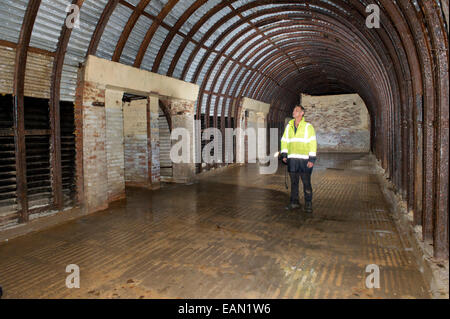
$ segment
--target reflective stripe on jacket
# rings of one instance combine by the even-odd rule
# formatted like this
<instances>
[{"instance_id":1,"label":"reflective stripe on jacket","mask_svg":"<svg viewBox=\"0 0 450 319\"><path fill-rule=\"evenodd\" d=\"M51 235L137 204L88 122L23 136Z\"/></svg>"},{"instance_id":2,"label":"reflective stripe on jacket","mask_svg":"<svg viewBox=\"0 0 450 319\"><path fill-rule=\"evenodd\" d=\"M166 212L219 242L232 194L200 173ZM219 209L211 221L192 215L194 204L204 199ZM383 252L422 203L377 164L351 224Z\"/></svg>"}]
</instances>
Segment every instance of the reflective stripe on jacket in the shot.
<instances>
[{"instance_id":1,"label":"reflective stripe on jacket","mask_svg":"<svg viewBox=\"0 0 450 319\"><path fill-rule=\"evenodd\" d=\"M308 159L313 162L316 160L317 152L317 145L316 134L314 128L311 124L306 122L305 118L299 123L296 133L295 130L295 119L291 120L287 126L283 135L281 142L281 154L287 154L287 158Z\"/></svg>"}]
</instances>

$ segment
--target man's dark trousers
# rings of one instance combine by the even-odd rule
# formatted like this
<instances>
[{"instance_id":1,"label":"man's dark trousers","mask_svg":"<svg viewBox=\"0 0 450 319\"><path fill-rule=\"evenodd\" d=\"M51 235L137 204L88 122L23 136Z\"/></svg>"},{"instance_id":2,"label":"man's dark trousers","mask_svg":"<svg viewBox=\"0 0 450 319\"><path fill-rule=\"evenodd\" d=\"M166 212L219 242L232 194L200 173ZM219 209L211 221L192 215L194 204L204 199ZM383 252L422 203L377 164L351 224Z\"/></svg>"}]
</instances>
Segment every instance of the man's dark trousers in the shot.
<instances>
[{"instance_id":1,"label":"man's dark trousers","mask_svg":"<svg viewBox=\"0 0 450 319\"><path fill-rule=\"evenodd\" d=\"M312 202L313 196L313 192L311 182L311 176L314 168L307 168L308 160L304 159L294 159L290 158L292 159L288 159L288 170L290 175L291 181L291 197L290 202L294 204L299 204L299 181L301 178L303 185L305 202Z\"/></svg>"}]
</instances>

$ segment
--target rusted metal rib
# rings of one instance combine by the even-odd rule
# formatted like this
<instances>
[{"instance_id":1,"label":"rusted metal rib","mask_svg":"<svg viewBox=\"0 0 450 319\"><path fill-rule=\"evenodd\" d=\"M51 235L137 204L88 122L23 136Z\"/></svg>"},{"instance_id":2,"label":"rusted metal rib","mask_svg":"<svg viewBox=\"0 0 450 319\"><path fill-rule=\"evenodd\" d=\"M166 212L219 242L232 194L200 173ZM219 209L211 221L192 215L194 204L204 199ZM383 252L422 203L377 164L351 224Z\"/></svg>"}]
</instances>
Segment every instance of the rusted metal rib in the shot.
<instances>
[{"instance_id":1,"label":"rusted metal rib","mask_svg":"<svg viewBox=\"0 0 450 319\"><path fill-rule=\"evenodd\" d=\"M73 30L64 23L61 33L58 44L54 61L51 82L49 107L50 105L50 124L52 133L51 138L51 159L52 185L55 207L59 210L63 209L62 175L61 158L61 139L60 116L60 99L61 77L64 64L65 55L72 31ZM85 0L75 0L71 3L81 8Z\"/></svg>"},{"instance_id":2,"label":"rusted metal rib","mask_svg":"<svg viewBox=\"0 0 450 319\"><path fill-rule=\"evenodd\" d=\"M119 61L128 38L139 18L142 14L147 6L151 0L142 0L136 8L133 8L133 12L127 23L124 28L116 46L112 59L112 61L117 62Z\"/></svg>"},{"instance_id":3,"label":"rusted metal rib","mask_svg":"<svg viewBox=\"0 0 450 319\"><path fill-rule=\"evenodd\" d=\"M16 162L17 195L20 208L19 222L24 223L29 221L29 217L27 191L27 186L25 136L24 109L24 99L25 77L25 73L27 61L28 49L33 28L41 2L40 0L29 2L22 24L19 40L16 50L14 80L13 88L14 102L14 123Z\"/></svg>"},{"instance_id":4,"label":"rusted metal rib","mask_svg":"<svg viewBox=\"0 0 450 319\"><path fill-rule=\"evenodd\" d=\"M438 118L435 118L437 139L435 143L435 157L437 162L434 181L435 185L435 211L433 232L434 248L434 256L439 259L448 259L449 253L449 243L448 198L449 190L448 186L449 178L449 90L448 63L449 58L448 51L448 36L443 23L441 12L435 4L428 1L423 1L423 7L428 23L430 33L435 54L437 69L435 75L438 90L437 95L437 104L438 108L437 112Z\"/></svg>"},{"instance_id":5,"label":"rusted metal rib","mask_svg":"<svg viewBox=\"0 0 450 319\"><path fill-rule=\"evenodd\" d=\"M87 55L95 55L97 51L98 47L100 41L106 26L112 14L116 8L120 1L121 0L109 0L96 26L94 33L93 33L89 47L87 51Z\"/></svg>"},{"instance_id":6,"label":"rusted metal rib","mask_svg":"<svg viewBox=\"0 0 450 319\"><path fill-rule=\"evenodd\" d=\"M178 0L170 0L158 15L147 32L143 40L138 52L134 63L134 67L140 68L146 52L151 41L153 36L161 22L158 21L163 21L164 19L170 12L176 4L177 4Z\"/></svg>"},{"instance_id":7,"label":"rusted metal rib","mask_svg":"<svg viewBox=\"0 0 450 319\"><path fill-rule=\"evenodd\" d=\"M160 64L165 52L176 34L178 34L180 29L193 13L205 3L208 1L206 0L199 0L189 7L187 11L182 15L176 23L169 31L169 32L160 48L160 49L153 65L152 72L157 72L159 68Z\"/></svg>"}]
</instances>

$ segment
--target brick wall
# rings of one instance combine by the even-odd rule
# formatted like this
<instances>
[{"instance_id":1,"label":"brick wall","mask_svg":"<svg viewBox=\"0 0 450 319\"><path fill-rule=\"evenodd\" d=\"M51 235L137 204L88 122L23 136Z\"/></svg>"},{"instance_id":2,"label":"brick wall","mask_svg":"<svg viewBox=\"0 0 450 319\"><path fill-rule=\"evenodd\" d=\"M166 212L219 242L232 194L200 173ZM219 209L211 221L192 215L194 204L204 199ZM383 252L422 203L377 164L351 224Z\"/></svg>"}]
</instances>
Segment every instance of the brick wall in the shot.
<instances>
[{"instance_id":1,"label":"brick wall","mask_svg":"<svg viewBox=\"0 0 450 319\"><path fill-rule=\"evenodd\" d=\"M89 213L108 208L109 202L125 197L125 184L146 187L158 188L160 184L159 98L162 97L168 101L168 108L175 127L184 127L193 132L194 123L193 118L195 103L198 93L198 86L177 80L122 65L90 56L84 68L80 69L77 83L75 107L76 139L76 150L78 203L83 204ZM178 181L183 182L190 180L195 173L195 164L178 165ZM154 96L150 98L123 104L122 100L123 92L130 91L134 92L141 91L144 96L146 91ZM175 96L186 98L190 101L174 98ZM146 83L152 83L153 87L148 87ZM159 81L152 81L155 77Z\"/></svg>"},{"instance_id":2,"label":"brick wall","mask_svg":"<svg viewBox=\"0 0 450 319\"><path fill-rule=\"evenodd\" d=\"M149 126L149 142L148 146L150 150L150 159L149 166L151 170L151 179L152 189L156 189L160 187L161 178L160 159L160 147L159 124L159 99L156 97L149 97L149 119L150 117Z\"/></svg>"},{"instance_id":3,"label":"brick wall","mask_svg":"<svg viewBox=\"0 0 450 319\"><path fill-rule=\"evenodd\" d=\"M166 105L169 111L170 115L174 116L179 115L193 115L195 111L195 103L191 101L187 101L183 100L166 98L161 98L162 102Z\"/></svg>"},{"instance_id":4,"label":"brick wall","mask_svg":"<svg viewBox=\"0 0 450 319\"><path fill-rule=\"evenodd\" d=\"M83 159L85 206L90 211L104 209L108 208L108 179L104 177L107 176L107 166L103 164L107 162L106 143L106 125L105 98L105 88L92 83L85 82L82 100L83 106Z\"/></svg>"},{"instance_id":5,"label":"brick wall","mask_svg":"<svg viewBox=\"0 0 450 319\"><path fill-rule=\"evenodd\" d=\"M124 104L123 112L124 116L124 144L125 166L125 180L127 185L144 186L149 186L148 158L149 154L147 135L147 100L141 100L133 101Z\"/></svg>"},{"instance_id":6,"label":"brick wall","mask_svg":"<svg viewBox=\"0 0 450 319\"><path fill-rule=\"evenodd\" d=\"M194 125L194 117L195 103L191 101L187 101L175 99L164 99L163 102L167 107L171 116L172 129L180 128L184 128L188 130L191 136L190 163L182 163L178 164L174 163L173 168L173 180L177 183L187 183L192 181L195 175L195 142L194 134L195 130ZM178 141L172 141L173 146Z\"/></svg>"},{"instance_id":7,"label":"brick wall","mask_svg":"<svg viewBox=\"0 0 450 319\"><path fill-rule=\"evenodd\" d=\"M323 96L314 96L302 95L302 104L306 109L306 120L312 124L315 128L318 141L318 151L327 152L369 152L370 148L370 121L368 112L363 100L356 94L344 94L346 95Z\"/></svg>"},{"instance_id":8,"label":"brick wall","mask_svg":"<svg viewBox=\"0 0 450 319\"><path fill-rule=\"evenodd\" d=\"M108 199L110 202L124 198L125 198L125 184L124 161L124 141L123 118L123 104L122 100L123 96L123 92L110 90L106 90L106 130L107 152L108 185Z\"/></svg>"}]
</instances>

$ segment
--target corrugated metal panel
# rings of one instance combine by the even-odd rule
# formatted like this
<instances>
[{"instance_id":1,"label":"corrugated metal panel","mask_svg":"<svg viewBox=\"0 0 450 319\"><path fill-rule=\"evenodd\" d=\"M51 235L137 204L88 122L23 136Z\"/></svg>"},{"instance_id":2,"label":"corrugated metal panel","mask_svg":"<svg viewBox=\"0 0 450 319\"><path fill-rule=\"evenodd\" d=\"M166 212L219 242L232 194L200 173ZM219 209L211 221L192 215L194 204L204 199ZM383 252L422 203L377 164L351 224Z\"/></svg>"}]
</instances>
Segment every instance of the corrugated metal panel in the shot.
<instances>
[{"instance_id":1,"label":"corrugated metal panel","mask_svg":"<svg viewBox=\"0 0 450 319\"><path fill-rule=\"evenodd\" d=\"M248 87L248 91L246 92L253 92L253 90L258 84L259 86L260 81L264 78L264 76L260 74L256 74L256 77L249 83L247 87Z\"/></svg>"},{"instance_id":2,"label":"corrugated metal panel","mask_svg":"<svg viewBox=\"0 0 450 319\"><path fill-rule=\"evenodd\" d=\"M276 43L278 46L278 47L282 48L286 46L291 45L293 40L291 39L284 39L276 41ZM299 36L295 39L298 41L304 39L309 39L312 41L316 41L317 37L309 36L310 35L306 36ZM319 36L322 34L319 32L317 34Z\"/></svg>"},{"instance_id":3,"label":"corrugated metal panel","mask_svg":"<svg viewBox=\"0 0 450 319\"><path fill-rule=\"evenodd\" d=\"M200 72L197 81L196 79L196 84L201 85L202 85L207 72L208 71L217 55L217 54L213 52L213 53L210 54L203 66ZM194 65L191 66L194 67ZM196 70L196 67L195 68Z\"/></svg>"},{"instance_id":4,"label":"corrugated metal panel","mask_svg":"<svg viewBox=\"0 0 450 319\"><path fill-rule=\"evenodd\" d=\"M173 73L173 77L177 78L181 78L182 72L187 61L187 60L195 48L196 46L193 42L188 42L186 46L177 63Z\"/></svg>"},{"instance_id":5,"label":"corrugated metal panel","mask_svg":"<svg viewBox=\"0 0 450 319\"><path fill-rule=\"evenodd\" d=\"M166 17L165 16L164 22L173 27L179 19L196 0L181 0L183 1L178 1L178 2L172 9Z\"/></svg>"},{"instance_id":6,"label":"corrugated metal panel","mask_svg":"<svg viewBox=\"0 0 450 319\"><path fill-rule=\"evenodd\" d=\"M234 37L240 32L246 28L251 28L251 25L244 23L227 34L227 36L223 38L223 40L217 45L216 49L219 51L221 51L224 46Z\"/></svg>"},{"instance_id":7,"label":"corrugated metal panel","mask_svg":"<svg viewBox=\"0 0 450 319\"><path fill-rule=\"evenodd\" d=\"M168 0L151 0L149 4L145 9L145 13L146 12L152 15L156 16L160 13L162 9L168 2Z\"/></svg>"},{"instance_id":8,"label":"corrugated metal panel","mask_svg":"<svg viewBox=\"0 0 450 319\"><path fill-rule=\"evenodd\" d=\"M322 32L318 31L312 31L302 30L300 31L292 32L288 32L272 37L273 40L276 41L280 42L280 40L293 40L293 38L291 36L290 38L287 36L292 35L296 35L298 36L294 38L297 39L305 36L318 35L322 34Z\"/></svg>"},{"instance_id":9,"label":"corrugated metal panel","mask_svg":"<svg viewBox=\"0 0 450 319\"><path fill-rule=\"evenodd\" d=\"M310 8L315 9L313 10L321 11L327 14L328 15L333 16L338 18L341 17L332 11L328 9L318 6L311 4L310 3Z\"/></svg>"},{"instance_id":10,"label":"corrugated metal panel","mask_svg":"<svg viewBox=\"0 0 450 319\"><path fill-rule=\"evenodd\" d=\"M161 26L159 26L151 41L149 46L144 57L141 68L146 70L151 71L155 59L159 51L159 49L164 41L169 32L168 30Z\"/></svg>"},{"instance_id":11,"label":"corrugated metal panel","mask_svg":"<svg viewBox=\"0 0 450 319\"><path fill-rule=\"evenodd\" d=\"M228 28L235 23L236 23L241 20L238 16L236 16L228 20L217 29L208 39L205 43L206 46L212 46L213 44L217 39L220 36L227 31ZM221 13L223 11L222 9Z\"/></svg>"},{"instance_id":12,"label":"corrugated metal panel","mask_svg":"<svg viewBox=\"0 0 450 319\"><path fill-rule=\"evenodd\" d=\"M229 75L226 79L226 81L223 87L224 89L223 93L227 92L224 90L227 90L229 85L235 74L240 68L241 67L237 64L234 64L232 69Z\"/></svg>"},{"instance_id":13,"label":"corrugated metal panel","mask_svg":"<svg viewBox=\"0 0 450 319\"><path fill-rule=\"evenodd\" d=\"M232 6L236 9L237 9L241 7L250 3L256 2L258 0L237 0L239 1L234 1L232 4Z\"/></svg>"},{"instance_id":14,"label":"corrugated metal panel","mask_svg":"<svg viewBox=\"0 0 450 319\"><path fill-rule=\"evenodd\" d=\"M234 80L230 89L230 95L233 94L234 90L236 86L240 80L243 74L248 71L246 68L241 68L237 76L236 75L236 79Z\"/></svg>"},{"instance_id":15,"label":"corrugated metal panel","mask_svg":"<svg viewBox=\"0 0 450 319\"><path fill-rule=\"evenodd\" d=\"M232 53L234 49L238 47L237 46L241 45L242 44L236 41L234 41L228 48L225 52L226 55L230 55L231 51Z\"/></svg>"},{"instance_id":16,"label":"corrugated metal panel","mask_svg":"<svg viewBox=\"0 0 450 319\"><path fill-rule=\"evenodd\" d=\"M310 28L310 24L307 24L297 25L294 27L286 27L278 26L277 28L278 22L274 22L266 25L261 30L268 36L276 32L283 31L283 34L289 34L295 32L301 32L302 27L303 28ZM270 30L264 30L268 28L269 28L270 26Z\"/></svg>"},{"instance_id":17,"label":"corrugated metal panel","mask_svg":"<svg viewBox=\"0 0 450 319\"><path fill-rule=\"evenodd\" d=\"M205 95L204 93L202 97L201 112L203 115L204 113L205 115L207 102L209 95L205 93Z\"/></svg>"},{"instance_id":18,"label":"corrugated metal panel","mask_svg":"<svg viewBox=\"0 0 450 319\"><path fill-rule=\"evenodd\" d=\"M230 8L226 7L225 8L221 10L208 19L202 26L199 30L192 38L196 41L200 41L204 35L208 32L208 30L216 24L216 22L226 15L232 11Z\"/></svg>"},{"instance_id":19,"label":"corrugated metal panel","mask_svg":"<svg viewBox=\"0 0 450 319\"><path fill-rule=\"evenodd\" d=\"M120 4L119 4L114 11L109 20L101 39L96 55L99 57L109 60L111 60L114 53L115 48L124 28L130 17L132 13L132 10Z\"/></svg>"},{"instance_id":20,"label":"corrugated metal panel","mask_svg":"<svg viewBox=\"0 0 450 319\"><path fill-rule=\"evenodd\" d=\"M12 94L13 90L14 72L15 57L16 51L15 49L8 47L0 46L0 75L1 73L0 82L0 93Z\"/></svg>"},{"instance_id":21,"label":"corrugated metal panel","mask_svg":"<svg viewBox=\"0 0 450 319\"><path fill-rule=\"evenodd\" d=\"M241 81L238 82L238 86L236 92L236 96L240 96L238 95L241 94L241 90L245 82L249 76L255 74L252 72L246 72L243 77Z\"/></svg>"},{"instance_id":22,"label":"corrugated metal panel","mask_svg":"<svg viewBox=\"0 0 450 319\"><path fill-rule=\"evenodd\" d=\"M216 95L211 95L211 100L209 104L210 110L208 111L210 111L209 115L212 116L214 115L214 107L217 97Z\"/></svg>"},{"instance_id":23,"label":"corrugated metal panel","mask_svg":"<svg viewBox=\"0 0 450 319\"><path fill-rule=\"evenodd\" d=\"M141 15L131 33L124 48L120 61L122 63L130 65L133 65L138 52L146 33L151 26L153 21L145 16Z\"/></svg>"},{"instance_id":24,"label":"corrugated metal panel","mask_svg":"<svg viewBox=\"0 0 450 319\"><path fill-rule=\"evenodd\" d=\"M265 62L267 57L271 54L275 52L279 51L278 48L274 48L271 50L267 50L258 60L254 61L254 63L253 64L256 69L259 69L259 64Z\"/></svg>"},{"instance_id":25,"label":"corrugated metal panel","mask_svg":"<svg viewBox=\"0 0 450 319\"><path fill-rule=\"evenodd\" d=\"M128 0L126 1L136 7L137 5L138 7L138 4L142 1L140 0Z\"/></svg>"},{"instance_id":26,"label":"corrugated metal panel","mask_svg":"<svg viewBox=\"0 0 450 319\"><path fill-rule=\"evenodd\" d=\"M214 139L216 146L214 153L215 157L218 157L217 162L221 163L223 160L223 142L222 135L218 136L215 136ZM220 130L221 129L222 121L224 121L226 119L222 117L221 118L220 113L219 113L217 117L217 124L216 128Z\"/></svg>"},{"instance_id":27,"label":"corrugated metal panel","mask_svg":"<svg viewBox=\"0 0 450 319\"><path fill-rule=\"evenodd\" d=\"M251 50L250 50L242 57L242 61L246 59L255 51L257 51L259 47L260 47L266 43L266 41L262 41L260 42L259 42L253 46L252 46ZM255 56L253 56L253 57L249 59L247 65L251 65L252 62L250 61L254 60Z\"/></svg>"},{"instance_id":28,"label":"corrugated metal panel","mask_svg":"<svg viewBox=\"0 0 450 319\"><path fill-rule=\"evenodd\" d=\"M210 0L204 4L191 15L180 29L183 33L187 34L198 21L210 10L217 5L221 3L221 0Z\"/></svg>"},{"instance_id":29,"label":"corrugated metal panel","mask_svg":"<svg viewBox=\"0 0 450 319\"><path fill-rule=\"evenodd\" d=\"M79 64L84 62L88 47L90 43L92 35L103 11L108 1L106 0L85 0L80 11L80 28L73 28L69 42L62 72L60 96L61 100L66 101L73 101L75 97L75 92L77 81L77 75Z\"/></svg>"},{"instance_id":30,"label":"corrugated metal panel","mask_svg":"<svg viewBox=\"0 0 450 319\"><path fill-rule=\"evenodd\" d=\"M16 43L18 42L19 37L22 23L28 3L28 0L1 0L0 3L0 39Z\"/></svg>"},{"instance_id":31,"label":"corrugated metal panel","mask_svg":"<svg viewBox=\"0 0 450 319\"><path fill-rule=\"evenodd\" d=\"M51 77L53 66L54 58L46 55L32 53L28 53L27 64L25 76L25 88L24 95L30 97L49 99L50 93Z\"/></svg>"},{"instance_id":32,"label":"corrugated metal panel","mask_svg":"<svg viewBox=\"0 0 450 319\"><path fill-rule=\"evenodd\" d=\"M66 10L71 3L71 1L65 0L42 0L36 19L31 38L30 46L43 49L52 52L56 51L59 38L63 24L67 15Z\"/></svg>"},{"instance_id":33,"label":"corrugated metal panel","mask_svg":"<svg viewBox=\"0 0 450 319\"><path fill-rule=\"evenodd\" d=\"M306 7L306 5L302 3L294 3L288 4L290 3L286 3L284 4L275 4L261 5L259 6L243 12L242 13L243 16L246 17L256 12L260 12L260 11L274 8L285 7ZM250 20L254 23L262 19L259 17L257 18ZM268 16L278 16L281 14L279 13L274 13L276 14L265 15ZM288 11L283 11L283 15L284 13Z\"/></svg>"},{"instance_id":34,"label":"corrugated metal panel","mask_svg":"<svg viewBox=\"0 0 450 319\"><path fill-rule=\"evenodd\" d=\"M183 42L184 38L178 35L175 35L172 41L166 51L160 65L158 72L160 74L166 75L172 61L178 49L182 42Z\"/></svg>"},{"instance_id":35,"label":"corrugated metal panel","mask_svg":"<svg viewBox=\"0 0 450 319\"><path fill-rule=\"evenodd\" d=\"M217 113L219 117L221 114L224 103L224 97L220 97L217 107Z\"/></svg>"},{"instance_id":36,"label":"corrugated metal panel","mask_svg":"<svg viewBox=\"0 0 450 319\"><path fill-rule=\"evenodd\" d=\"M248 41L243 44L240 45L242 45L239 49L233 56L234 59L236 59L251 46L262 39L262 37L261 35L257 35L256 37L251 40ZM253 34L254 33L249 33L249 35ZM242 62L242 59L241 60Z\"/></svg>"},{"instance_id":37,"label":"corrugated metal panel","mask_svg":"<svg viewBox=\"0 0 450 319\"><path fill-rule=\"evenodd\" d=\"M350 12L348 12L344 9L338 5L336 4L332 1L325 0L321 0L321 2L323 2L336 8L343 12L344 14L349 15L350 15Z\"/></svg>"},{"instance_id":38,"label":"corrugated metal panel","mask_svg":"<svg viewBox=\"0 0 450 319\"><path fill-rule=\"evenodd\" d=\"M226 100L225 109L225 113L227 117L230 109L231 101L231 100L232 99L228 98ZM227 125L228 127L228 124Z\"/></svg>"},{"instance_id":39,"label":"corrugated metal panel","mask_svg":"<svg viewBox=\"0 0 450 319\"><path fill-rule=\"evenodd\" d=\"M25 90L24 92L25 96L44 98L49 98L50 90L50 81L53 64L53 57L35 53L29 53L28 56L25 77ZM1 74L0 83L0 93L12 94L13 90L14 72L15 58L16 50L12 48L0 46L0 70Z\"/></svg>"},{"instance_id":40,"label":"corrugated metal panel","mask_svg":"<svg viewBox=\"0 0 450 319\"><path fill-rule=\"evenodd\" d=\"M219 76L215 86L213 90L213 91L218 92L218 91L220 88L221 84L223 81L225 76L230 68L233 64L235 62L231 61L228 61L226 65L223 69L220 75Z\"/></svg>"},{"instance_id":41,"label":"corrugated metal panel","mask_svg":"<svg viewBox=\"0 0 450 319\"><path fill-rule=\"evenodd\" d=\"M194 73L197 67L201 61L204 55L206 54L207 50L203 48L201 48L198 52L190 66L188 72L187 72L185 77L185 81L190 82L192 82L193 81Z\"/></svg>"},{"instance_id":42,"label":"corrugated metal panel","mask_svg":"<svg viewBox=\"0 0 450 319\"><path fill-rule=\"evenodd\" d=\"M253 30L255 29L250 29L238 38L239 39L234 40L234 44L229 47L226 52L229 53L238 45L246 45L247 43L247 42L251 41L250 37L254 35L256 31ZM236 51L238 52L242 52L242 50L241 48ZM261 37L262 36L257 37L260 39Z\"/></svg>"},{"instance_id":43,"label":"corrugated metal panel","mask_svg":"<svg viewBox=\"0 0 450 319\"><path fill-rule=\"evenodd\" d=\"M285 57L283 56L281 56L279 57L273 61L263 69L262 68L260 69L263 74L266 70L273 69L274 69L279 65L285 61Z\"/></svg>"},{"instance_id":44,"label":"corrugated metal panel","mask_svg":"<svg viewBox=\"0 0 450 319\"><path fill-rule=\"evenodd\" d=\"M210 74L206 87L206 91L207 90L211 91L212 90L211 85L212 87L212 81L213 81L215 76L219 70L219 69L225 61L225 57L222 56L219 60L215 65L214 68ZM208 68L209 70L209 67Z\"/></svg>"}]
</instances>

